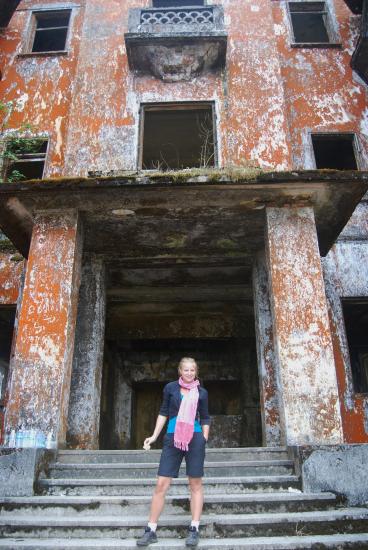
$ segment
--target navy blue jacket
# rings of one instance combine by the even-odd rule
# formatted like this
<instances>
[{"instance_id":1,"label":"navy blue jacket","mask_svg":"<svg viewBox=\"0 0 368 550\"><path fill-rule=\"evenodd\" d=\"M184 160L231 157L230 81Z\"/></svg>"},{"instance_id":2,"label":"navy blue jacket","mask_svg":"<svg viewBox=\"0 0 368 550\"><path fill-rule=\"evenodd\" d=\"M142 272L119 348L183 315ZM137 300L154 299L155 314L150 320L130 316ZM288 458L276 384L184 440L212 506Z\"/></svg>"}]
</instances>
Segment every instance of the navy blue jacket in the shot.
<instances>
[{"instance_id":1,"label":"navy blue jacket","mask_svg":"<svg viewBox=\"0 0 368 550\"><path fill-rule=\"evenodd\" d=\"M163 399L159 414L170 418L177 417L181 402L180 386L178 380L165 385L163 392ZM197 408L196 419L200 421L201 425L210 425L210 417L208 411L208 394L207 390L198 385L199 396Z\"/></svg>"}]
</instances>

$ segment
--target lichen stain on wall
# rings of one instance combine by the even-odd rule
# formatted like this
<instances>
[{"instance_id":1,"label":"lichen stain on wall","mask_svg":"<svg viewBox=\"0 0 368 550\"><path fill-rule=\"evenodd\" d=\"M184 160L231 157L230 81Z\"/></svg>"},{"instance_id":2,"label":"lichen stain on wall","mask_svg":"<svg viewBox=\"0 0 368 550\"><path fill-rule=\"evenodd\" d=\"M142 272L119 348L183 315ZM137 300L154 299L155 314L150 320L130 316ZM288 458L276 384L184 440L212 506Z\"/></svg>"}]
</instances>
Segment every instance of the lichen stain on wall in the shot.
<instances>
[{"instance_id":1,"label":"lichen stain on wall","mask_svg":"<svg viewBox=\"0 0 368 550\"><path fill-rule=\"evenodd\" d=\"M79 285L75 278L77 252L77 229L72 217L65 213L57 219L45 216L37 222L33 233L26 275L14 354L14 364L10 392L11 398L6 413L6 425L8 434L12 431L36 429L41 431L51 446L55 446L57 440L64 427L66 410L63 402L70 374L74 336L74 329Z\"/></svg>"},{"instance_id":2,"label":"lichen stain on wall","mask_svg":"<svg viewBox=\"0 0 368 550\"><path fill-rule=\"evenodd\" d=\"M24 261L20 261L14 253L0 252L0 305L13 305L17 303L19 292L21 276L24 266Z\"/></svg>"},{"instance_id":3,"label":"lichen stain on wall","mask_svg":"<svg viewBox=\"0 0 368 550\"><path fill-rule=\"evenodd\" d=\"M311 208L289 209L269 208L267 212L268 243L272 296L274 307L274 324L275 346L278 351L286 424L291 444L297 444L297 435L302 433L306 441L328 441L335 444L342 440L338 394L332 344L319 254L313 212Z\"/></svg>"},{"instance_id":4,"label":"lichen stain on wall","mask_svg":"<svg viewBox=\"0 0 368 550\"><path fill-rule=\"evenodd\" d=\"M286 1L272 3L274 22L278 30L276 38L280 56L281 70L285 94L285 108L293 146L293 160L294 168L311 168L307 147L308 140L304 139L306 132L355 132L363 146L361 153L363 163L367 163L368 139L368 132L361 127L361 120L366 104L366 86L354 76L350 67L352 32L357 16L353 16L342 0L329 3L332 24L335 26L336 40L342 44L341 48L292 48L290 44L292 40Z\"/></svg>"},{"instance_id":5,"label":"lichen stain on wall","mask_svg":"<svg viewBox=\"0 0 368 550\"><path fill-rule=\"evenodd\" d=\"M348 345L346 337L344 320L341 299L352 297L368 297L367 267L368 263L368 243L363 241L337 242L323 262L326 291L329 304L329 312L340 398L341 411L345 441L349 443L368 442L368 397L363 394L358 394L354 392ZM365 202L355 212L353 217L344 231L346 237L367 237L367 228L366 223L368 206ZM357 224L357 219L364 219L365 223Z\"/></svg>"},{"instance_id":6,"label":"lichen stain on wall","mask_svg":"<svg viewBox=\"0 0 368 550\"><path fill-rule=\"evenodd\" d=\"M45 175L52 176L64 174L64 166L65 142L71 98L73 93L73 82L77 65L80 36L80 29L83 13L83 2L79 3L80 7L73 9L71 19L68 51L67 55L22 55L30 51L31 17L31 10L40 6L44 7L45 3L40 0L23 1L14 15L5 33L0 34L0 65L3 75L0 85L0 95L3 102L10 101L14 103L15 108L8 122L8 130L19 129L25 124L31 124L33 132L48 135L50 141L48 158ZM60 6L60 2L50 0L46 5L51 8Z\"/></svg>"},{"instance_id":7,"label":"lichen stain on wall","mask_svg":"<svg viewBox=\"0 0 368 550\"><path fill-rule=\"evenodd\" d=\"M223 2L228 40L227 64L224 72L201 75L190 82L164 83L152 76L136 76L129 70L123 35L128 29L129 8L151 6L150 1L130 0L126 2L87 0L78 8L73 9L70 37L70 50L67 56L52 56L16 57L23 51L28 38L31 9L43 4L40 0L22 2L0 44L3 50L1 65L5 74L0 86L0 92L5 100L18 100L18 108L10 122L12 127L17 128L25 121L34 123L38 130L50 134L50 152L46 175L86 175L89 170L120 170L137 168L139 109L141 102L216 101L220 165L237 165L255 161L265 168L283 169L309 167L305 154L305 130L356 131L367 147L368 134L358 123L364 108L365 93L363 86L353 78L349 63L349 45L355 32L355 19L340 0L330 7L336 15L337 31L342 41L342 49L307 49L291 48L285 1L270 4L264 0L255 3L236 0ZM47 5L60 5L55 0Z\"/></svg>"},{"instance_id":8,"label":"lichen stain on wall","mask_svg":"<svg viewBox=\"0 0 368 550\"><path fill-rule=\"evenodd\" d=\"M222 164L242 164L250 160L269 168L284 169L291 166L286 138L286 126L283 108L283 94L277 57L271 35L272 20L266 1L257 12L249 4L244 14L241 1L225 3L225 19L233 24L228 28L229 38L228 68L225 74L218 73L200 76L189 83L164 83L153 77L132 75L128 67L123 35L127 28L129 7L149 6L150 2L103 3L91 0L87 4L86 16L79 34L74 32L77 21L73 22L72 42L74 55L64 58L23 58L13 60L13 69L8 69L7 82L15 82L14 77L18 77L17 87L21 95L25 82L32 88L22 114L37 122L40 129L50 132L53 152L47 175L56 175L62 172L68 175L86 174L90 170L133 169L137 166L139 108L140 102L169 101L215 101L218 115L219 155ZM53 108L50 119L54 122L46 124L43 115L45 105L56 104L60 101L59 89L63 90L63 104ZM25 23L23 12L18 12L12 23L19 35ZM43 77L42 91L31 93L39 74ZM62 154L67 146L66 161L63 169ZM81 38L81 48L77 66L75 61ZM263 25L254 25L260 16L263 20ZM71 83L74 73L76 77L74 90ZM60 116L63 122L60 129ZM255 27L259 36L255 36Z\"/></svg>"}]
</instances>

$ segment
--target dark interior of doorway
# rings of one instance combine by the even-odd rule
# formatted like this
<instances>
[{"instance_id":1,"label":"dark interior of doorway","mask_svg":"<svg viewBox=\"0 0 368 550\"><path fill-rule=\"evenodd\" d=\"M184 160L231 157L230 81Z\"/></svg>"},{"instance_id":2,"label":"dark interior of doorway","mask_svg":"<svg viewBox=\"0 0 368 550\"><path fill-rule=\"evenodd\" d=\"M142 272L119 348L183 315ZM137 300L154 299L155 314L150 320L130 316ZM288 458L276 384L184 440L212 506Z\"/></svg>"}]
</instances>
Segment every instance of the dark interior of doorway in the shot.
<instances>
[{"instance_id":1,"label":"dark interior of doorway","mask_svg":"<svg viewBox=\"0 0 368 550\"><path fill-rule=\"evenodd\" d=\"M177 366L182 356L193 356L199 363L201 384L209 391L209 408L212 419L211 436L211 445L215 447L242 446L262 446L261 422L257 362L253 339L229 338L174 338L170 339L144 339L113 341L107 341L105 348L105 364L103 377L101 410L100 449L128 449L141 448L145 437L152 434L161 403L163 386L168 382L177 379ZM160 440L154 447L160 447Z\"/></svg>"},{"instance_id":2,"label":"dark interior of doorway","mask_svg":"<svg viewBox=\"0 0 368 550\"><path fill-rule=\"evenodd\" d=\"M8 376L13 334L16 310L15 306L0 306L0 412L4 406L4 400Z\"/></svg>"}]
</instances>

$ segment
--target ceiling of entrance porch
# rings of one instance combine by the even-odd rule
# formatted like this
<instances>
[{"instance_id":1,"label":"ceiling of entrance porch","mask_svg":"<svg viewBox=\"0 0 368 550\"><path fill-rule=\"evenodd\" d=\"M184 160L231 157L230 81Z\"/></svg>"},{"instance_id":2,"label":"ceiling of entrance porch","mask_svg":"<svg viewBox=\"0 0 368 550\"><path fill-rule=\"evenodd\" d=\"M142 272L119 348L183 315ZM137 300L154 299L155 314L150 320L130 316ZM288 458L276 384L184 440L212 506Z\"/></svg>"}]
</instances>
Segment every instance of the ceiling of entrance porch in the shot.
<instances>
[{"instance_id":1,"label":"ceiling of entrance porch","mask_svg":"<svg viewBox=\"0 0 368 550\"><path fill-rule=\"evenodd\" d=\"M83 221L85 252L100 255L109 263L121 260L132 266L157 264L194 265L211 263L240 266L249 268L256 252L264 247L264 213L267 206L314 206L321 254L327 252L350 217L353 210L367 189L368 172L313 171L309 172L265 173L246 181L211 181L210 177L175 181L168 174L153 178L136 176L92 179L85 178L42 180L0 185L0 222L3 230L25 254L29 243L32 221L38 211L62 211L66 209L79 209Z\"/></svg>"}]
</instances>

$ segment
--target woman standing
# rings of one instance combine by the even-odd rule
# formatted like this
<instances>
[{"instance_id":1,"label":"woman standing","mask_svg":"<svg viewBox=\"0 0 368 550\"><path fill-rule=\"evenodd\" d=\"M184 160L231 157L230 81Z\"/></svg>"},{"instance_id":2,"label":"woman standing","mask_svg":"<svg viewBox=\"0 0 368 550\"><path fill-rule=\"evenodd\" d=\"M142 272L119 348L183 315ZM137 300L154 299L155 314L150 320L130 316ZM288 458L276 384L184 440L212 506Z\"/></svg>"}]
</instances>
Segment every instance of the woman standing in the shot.
<instances>
[{"instance_id":1,"label":"woman standing","mask_svg":"<svg viewBox=\"0 0 368 550\"><path fill-rule=\"evenodd\" d=\"M157 541L156 530L158 520L164 506L166 493L170 486L172 478L177 478L183 457L185 457L187 474L191 495L190 503L192 519L185 545L191 547L197 546L199 539L199 525L203 504L203 491L202 482L205 453L205 445L208 439L210 419L208 412L208 392L200 386L198 379L198 367L194 358L182 358L178 366L179 380L166 384L163 393L163 400L153 434L144 441L144 448L149 449L151 444L156 441L169 417L167 432L164 437L163 447L158 472L157 484L152 498L150 514L148 524L143 535L137 542L137 546L147 546Z\"/></svg>"}]
</instances>

